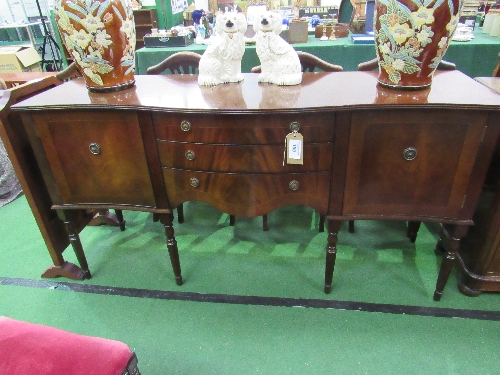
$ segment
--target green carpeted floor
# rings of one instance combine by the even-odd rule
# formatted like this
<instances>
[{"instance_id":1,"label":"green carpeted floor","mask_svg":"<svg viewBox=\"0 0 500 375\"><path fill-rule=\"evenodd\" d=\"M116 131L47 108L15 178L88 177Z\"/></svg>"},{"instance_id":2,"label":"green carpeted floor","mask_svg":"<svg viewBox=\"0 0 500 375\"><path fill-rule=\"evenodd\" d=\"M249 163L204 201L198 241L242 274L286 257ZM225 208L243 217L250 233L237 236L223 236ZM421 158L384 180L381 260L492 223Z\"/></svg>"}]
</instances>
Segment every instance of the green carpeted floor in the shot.
<instances>
[{"instance_id":1,"label":"green carpeted floor","mask_svg":"<svg viewBox=\"0 0 500 375\"><path fill-rule=\"evenodd\" d=\"M150 214L126 211L127 229L122 233L117 227L88 227L80 234L94 278L79 283L65 279L43 280L39 275L52 263L24 196L0 209L0 315L53 326L79 333L124 341L136 352L143 375L200 374L499 374L499 330L500 294L484 293L474 299L458 293L454 272L439 303L432 298L441 258L433 252L439 234L437 225L423 225L414 245L407 240L405 222L356 221L356 233L348 233L346 225L340 233L332 294L323 294L325 233L317 232L318 217L312 209L296 206L285 207L269 215L270 232L262 232L261 218L247 219L237 218L235 227L229 227L229 217L204 204L192 202L185 204L185 224L175 226L184 281L184 286L176 286L170 265L163 229L159 223L154 223ZM70 247L65 253L66 260L77 262Z\"/></svg>"}]
</instances>

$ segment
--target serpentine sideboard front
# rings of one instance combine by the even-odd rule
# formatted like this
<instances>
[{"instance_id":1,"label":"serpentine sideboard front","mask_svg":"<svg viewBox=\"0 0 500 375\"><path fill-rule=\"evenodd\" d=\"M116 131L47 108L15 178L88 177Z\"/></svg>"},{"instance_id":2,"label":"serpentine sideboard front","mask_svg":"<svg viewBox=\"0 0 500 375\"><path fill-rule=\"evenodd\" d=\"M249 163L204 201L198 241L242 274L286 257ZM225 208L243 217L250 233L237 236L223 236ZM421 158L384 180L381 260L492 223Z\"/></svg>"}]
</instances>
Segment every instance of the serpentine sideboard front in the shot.
<instances>
[{"instance_id":1,"label":"serpentine sideboard front","mask_svg":"<svg viewBox=\"0 0 500 375\"><path fill-rule=\"evenodd\" d=\"M454 263L460 240L467 232L500 131L500 96L458 71L436 72L431 89L416 91L397 91L378 86L374 72L304 73L302 85L285 87L258 83L256 74L246 74L243 83L198 87L196 75L136 76L136 87L113 93L90 93L81 78L68 82L14 105L13 110L21 115L55 209L64 221L85 277L91 276L72 216L83 209L109 209L141 210L157 214L165 228L169 253L177 284L182 284L181 270L172 221L171 211L188 200L204 201L231 215L248 217L262 215L292 202L312 207L329 220L326 249L325 292L330 293L336 254L337 234L342 220L381 219L408 220L415 229L421 221L440 222L447 233L446 248L433 299L439 300ZM285 136L295 131L303 137L303 164L288 164L284 159Z\"/></svg>"}]
</instances>

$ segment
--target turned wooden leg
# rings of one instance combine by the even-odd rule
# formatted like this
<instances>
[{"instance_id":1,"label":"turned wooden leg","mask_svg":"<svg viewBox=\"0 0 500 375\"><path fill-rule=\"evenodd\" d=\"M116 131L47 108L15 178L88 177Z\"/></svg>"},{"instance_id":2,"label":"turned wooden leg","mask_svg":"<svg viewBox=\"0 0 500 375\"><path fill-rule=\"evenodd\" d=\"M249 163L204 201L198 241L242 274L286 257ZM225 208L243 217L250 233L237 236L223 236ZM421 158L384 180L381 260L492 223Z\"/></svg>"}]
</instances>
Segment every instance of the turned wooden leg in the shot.
<instances>
[{"instance_id":1,"label":"turned wooden leg","mask_svg":"<svg viewBox=\"0 0 500 375\"><path fill-rule=\"evenodd\" d=\"M160 214L156 213L153 213L153 222L158 222L160 218Z\"/></svg>"},{"instance_id":2,"label":"turned wooden leg","mask_svg":"<svg viewBox=\"0 0 500 375\"><path fill-rule=\"evenodd\" d=\"M327 295L331 292L331 288L336 257L336 251L337 253L336 245L338 237L338 232L340 228L341 221L333 220L328 220L328 230L329 232L328 237L328 241L326 249L325 281L324 291Z\"/></svg>"},{"instance_id":3,"label":"turned wooden leg","mask_svg":"<svg viewBox=\"0 0 500 375\"><path fill-rule=\"evenodd\" d=\"M161 214L160 217L160 221L164 226L167 239L167 245L170 259L177 285L182 285L182 281L181 270L178 251L176 239L175 239L173 226L172 221L172 214Z\"/></svg>"},{"instance_id":4,"label":"turned wooden leg","mask_svg":"<svg viewBox=\"0 0 500 375\"><path fill-rule=\"evenodd\" d=\"M355 229L354 224L354 220L349 220L348 223L348 229L349 233L354 233Z\"/></svg>"},{"instance_id":5,"label":"turned wooden leg","mask_svg":"<svg viewBox=\"0 0 500 375\"><path fill-rule=\"evenodd\" d=\"M419 221L408 221L407 236L413 244L416 240L417 234L420 228L421 224L421 222Z\"/></svg>"},{"instance_id":6,"label":"turned wooden leg","mask_svg":"<svg viewBox=\"0 0 500 375\"><path fill-rule=\"evenodd\" d=\"M230 221L229 225L232 226L236 225L235 224L235 217L234 215L230 215Z\"/></svg>"},{"instance_id":7,"label":"turned wooden leg","mask_svg":"<svg viewBox=\"0 0 500 375\"><path fill-rule=\"evenodd\" d=\"M433 298L436 302L440 300L445 286L452 270L460 244L460 239L466 235L468 227L459 225L455 226L442 225L443 231L446 238L445 242L445 252L440 269Z\"/></svg>"},{"instance_id":8,"label":"turned wooden leg","mask_svg":"<svg viewBox=\"0 0 500 375\"><path fill-rule=\"evenodd\" d=\"M268 220L268 215L266 214L264 215L262 215L263 223L263 231L269 231Z\"/></svg>"},{"instance_id":9,"label":"turned wooden leg","mask_svg":"<svg viewBox=\"0 0 500 375\"><path fill-rule=\"evenodd\" d=\"M123 217L123 214L122 210L115 210L115 212L120 228L121 231L124 231L125 229L125 223L126 223Z\"/></svg>"},{"instance_id":10,"label":"turned wooden leg","mask_svg":"<svg viewBox=\"0 0 500 375\"><path fill-rule=\"evenodd\" d=\"M324 232L325 220L325 215L321 215L320 213L319 224L319 232Z\"/></svg>"},{"instance_id":11,"label":"turned wooden leg","mask_svg":"<svg viewBox=\"0 0 500 375\"><path fill-rule=\"evenodd\" d=\"M184 215L183 204L180 204L177 208L177 220L179 224L182 224L184 221Z\"/></svg>"}]
</instances>

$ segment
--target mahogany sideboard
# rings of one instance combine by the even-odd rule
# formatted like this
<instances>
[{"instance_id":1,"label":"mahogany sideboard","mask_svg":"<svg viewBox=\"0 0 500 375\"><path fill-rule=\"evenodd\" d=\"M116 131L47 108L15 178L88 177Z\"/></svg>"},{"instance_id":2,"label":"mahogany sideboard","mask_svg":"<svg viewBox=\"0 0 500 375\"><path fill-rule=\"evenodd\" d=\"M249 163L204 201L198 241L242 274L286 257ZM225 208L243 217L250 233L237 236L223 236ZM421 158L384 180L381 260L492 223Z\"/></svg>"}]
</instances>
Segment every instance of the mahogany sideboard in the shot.
<instances>
[{"instance_id":1,"label":"mahogany sideboard","mask_svg":"<svg viewBox=\"0 0 500 375\"><path fill-rule=\"evenodd\" d=\"M439 301L455 260L460 241L473 221L473 215L500 131L500 96L461 72L436 72L430 90L400 91L379 87L374 72L304 73L302 85L284 87L257 83L257 74L245 74L244 82L200 88L194 75L136 76L136 86L116 93L90 93L81 79L73 80L14 105L11 109L21 116L53 203L52 207L66 224L70 240L86 277L90 274L78 233L72 223L73 213L86 209L106 209L141 210L158 214L166 232L168 248L177 284L183 284L171 211L188 200L204 201L231 215L248 217L262 215L292 202L311 207L328 218L328 235L326 247L325 292L330 293L336 256L337 235L342 221L367 219L406 220L412 223L429 221L442 223L445 251L433 298ZM283 160L285 136L295 131L303 136L303 164L288 164Z\"/></svg>"}]
</instances>

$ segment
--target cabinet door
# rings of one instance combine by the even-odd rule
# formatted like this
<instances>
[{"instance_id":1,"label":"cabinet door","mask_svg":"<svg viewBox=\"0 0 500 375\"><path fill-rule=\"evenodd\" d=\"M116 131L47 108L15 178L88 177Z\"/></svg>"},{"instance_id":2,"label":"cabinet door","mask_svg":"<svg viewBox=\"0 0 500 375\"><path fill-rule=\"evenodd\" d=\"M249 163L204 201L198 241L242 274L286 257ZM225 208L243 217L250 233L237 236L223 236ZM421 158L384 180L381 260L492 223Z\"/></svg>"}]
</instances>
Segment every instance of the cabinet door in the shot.
<instances>
[{"instance_id":1,"label":"cabinet door","mask_svg":"<svg viewBox=\"0 0 500 375\"><path fill-rule=\"evenodd\" d=\"M60 204L113 204L136 205L155 207L155 201L139 124L136 114L128 112L70 111L72 112L51 112L33 115L36 129L42 145L61 200Z\"/></svg>"},{"instance_id":2,"label":"cabinet door","mask_svg":"<svg viewBox=\"0 0 500 375\"><path fill-rule=\"evenodd\" d=\"M363 216L404 216L457 218L464 202L473 166L485 131L486 115L480 113L424 109L420 112L413 110L395 110L359 112L353 114L349 144L343 214Z\"/></svg>"}]
</instances>

